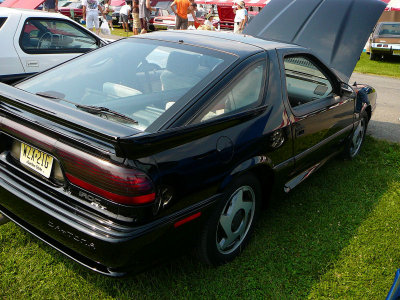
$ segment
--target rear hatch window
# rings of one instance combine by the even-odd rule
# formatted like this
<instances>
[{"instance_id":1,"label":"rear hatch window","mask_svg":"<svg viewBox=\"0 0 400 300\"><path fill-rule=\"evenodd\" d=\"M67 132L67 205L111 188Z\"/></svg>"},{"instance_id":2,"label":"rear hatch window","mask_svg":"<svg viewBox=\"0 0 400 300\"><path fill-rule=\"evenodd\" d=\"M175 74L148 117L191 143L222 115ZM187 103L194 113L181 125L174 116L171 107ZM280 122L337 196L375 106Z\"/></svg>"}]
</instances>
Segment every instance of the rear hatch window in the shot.
<instances>
[{"instance_id":1,"label":"rear hatch window","mask_svg":"<svg viewBox=\"0 0 400 300\"><path fill-rule=\"evenodd\" d=\"M222 52L174 43L139 39L126 39L114 43L64 64L21 83L17 87L32 93L52 97L58 101L66 100L66 105L75 105L77 108L142 131L146 131L153 123L178 102L188 102L191 98L191 91L195 88L204 87L215 79L237 57Z\"/></svg>"}]
</instances>

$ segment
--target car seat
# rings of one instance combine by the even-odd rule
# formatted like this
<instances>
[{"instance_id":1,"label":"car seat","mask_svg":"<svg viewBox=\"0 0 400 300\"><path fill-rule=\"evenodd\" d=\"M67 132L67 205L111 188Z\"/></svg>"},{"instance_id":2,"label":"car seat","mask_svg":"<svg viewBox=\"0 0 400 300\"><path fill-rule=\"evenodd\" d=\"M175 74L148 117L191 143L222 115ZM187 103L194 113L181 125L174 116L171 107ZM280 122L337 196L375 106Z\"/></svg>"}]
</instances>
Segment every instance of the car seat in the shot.
<instances>
[{"instance_id":1,"label":"car seat","mask_svg":"<svg viewBox=\"0 0 400 300\"><path fill-rule=\"evenodd\" d=\"M166 68L161 74L160 78L162 85L163 90L172 90L186 88L190 88L197 84L202 78L198 73L199 65L199 56L191 54L175 51L170 53L167 61Z\"/></svg>"}]
</instances>

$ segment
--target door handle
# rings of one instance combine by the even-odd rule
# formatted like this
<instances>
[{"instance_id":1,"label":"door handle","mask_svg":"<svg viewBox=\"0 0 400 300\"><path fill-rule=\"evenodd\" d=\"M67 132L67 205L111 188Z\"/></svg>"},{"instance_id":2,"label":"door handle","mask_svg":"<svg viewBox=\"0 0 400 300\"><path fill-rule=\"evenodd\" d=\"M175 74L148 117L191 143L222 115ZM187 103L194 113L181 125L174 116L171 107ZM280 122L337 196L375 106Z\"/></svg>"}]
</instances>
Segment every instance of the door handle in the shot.
<instances>
[{"instance_id":1,"label":"door handle","mask_svg":"<svg viewBox=\"0 0 400 300\"><path fill-rule=\"evenodd\" d=\"M39 67L39 62L37 61L32 60L28 60L26 64L27 64L27 67Z\"/></svg>"}]
</instances>

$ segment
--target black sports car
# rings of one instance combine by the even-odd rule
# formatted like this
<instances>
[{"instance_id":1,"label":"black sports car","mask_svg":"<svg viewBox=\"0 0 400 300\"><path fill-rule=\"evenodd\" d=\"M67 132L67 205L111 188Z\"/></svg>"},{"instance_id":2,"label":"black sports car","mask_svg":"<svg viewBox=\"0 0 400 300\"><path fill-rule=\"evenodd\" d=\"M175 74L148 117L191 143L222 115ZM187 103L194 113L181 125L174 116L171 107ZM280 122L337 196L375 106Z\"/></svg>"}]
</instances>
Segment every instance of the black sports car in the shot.
<instances>
[{"instance_id":1,"label":"black sports car","mask_svg":"<svg viewBox=\"0 0 400 300\"><path fill-rule=\"evenodd\" d=\"M201 260L216 265L232 260L248 242L262 204L274 191L289 191L315 171L330 157L344 151L350 158L358 154L376 102L375 90L367 85L350 87L347 82L368 36L385 5L380 0L273 0L247 27L244 36L225 33L183 31L159 32L121 40L70 61L12 86L0 84L0 127L1 131L0 186L10 195L0 199L0 213L71 258L96 271L113 276L122 275L147 257L158 259L165 250L173 246L195 242Z\"/></svg>"}]
</instances>

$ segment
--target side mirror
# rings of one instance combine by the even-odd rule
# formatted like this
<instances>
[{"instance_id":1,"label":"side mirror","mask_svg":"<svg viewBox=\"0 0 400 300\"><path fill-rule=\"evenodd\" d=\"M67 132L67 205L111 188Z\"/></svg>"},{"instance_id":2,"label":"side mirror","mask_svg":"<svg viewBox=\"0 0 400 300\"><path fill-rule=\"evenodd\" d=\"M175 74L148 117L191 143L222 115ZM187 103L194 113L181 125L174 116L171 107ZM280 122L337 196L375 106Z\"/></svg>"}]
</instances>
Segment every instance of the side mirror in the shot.
<instances>
[{"instance_id":1,"label":"side mirror","mask_svg":"<svg viewBox=\"0 0 400 300\"><path fill-rule=\"evenodd\" d=\"M356 94L355 92L350 85L346 84L348 83L341 82L340 85L340 96L344 97L355 98Z\"/></svg>"}]
</instances>

